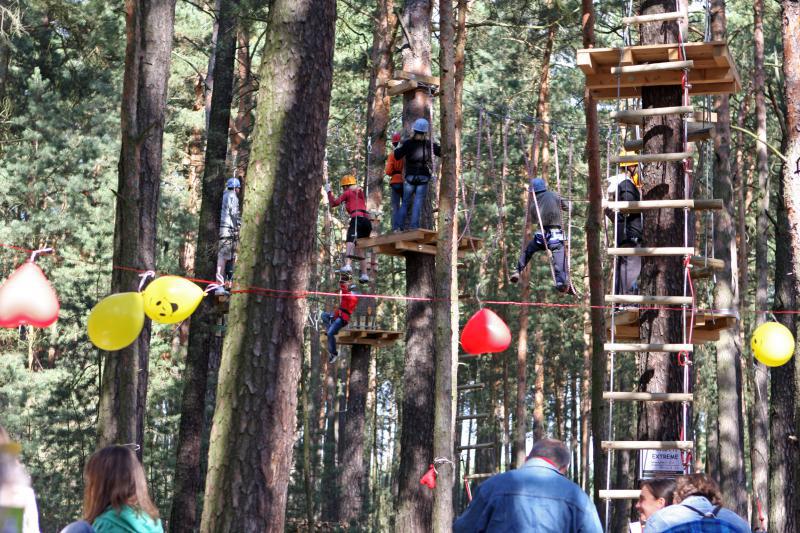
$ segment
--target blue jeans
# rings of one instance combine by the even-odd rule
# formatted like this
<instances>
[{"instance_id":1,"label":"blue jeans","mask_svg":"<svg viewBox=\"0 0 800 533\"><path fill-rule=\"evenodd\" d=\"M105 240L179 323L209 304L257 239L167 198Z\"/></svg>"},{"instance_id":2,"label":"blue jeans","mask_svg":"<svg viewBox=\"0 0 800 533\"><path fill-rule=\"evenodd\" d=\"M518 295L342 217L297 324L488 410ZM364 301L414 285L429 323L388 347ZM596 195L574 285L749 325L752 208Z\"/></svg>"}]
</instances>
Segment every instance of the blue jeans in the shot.
<instances>
[{"instance_id":1,"label":"blue jeans","mask_svg":"<svg viewBox=\"0 0 800 533\"><path fill-rule=\"evenodd\" d=\"M422 209L426 196L428 188L428 183L414 185L409 182L414 176L406 176L406 180L403 185L403 195L402 204L400 208L398 217L401 223L404 223L412 196L414 197L410 225L407 229L415 229L419 228Z\"/></svg>"},{"instance_id":2,"label":"blue jeans","mask_svg":"<svg viewBox=\"0 0 800 533\"><path fill-rule=\"evenodd\" d=\"M324 311L321 315L322 322L327 327L327 340L329 353L336 355L338 354L335 336L337 335L340 330L347 326L348 322L338 316L334 321L332 314Z\"/></svg>"},{"instance_id":3,"label":"blue jeans","mask_svg":"<svg viewBox=\"0 0 800 533\"><path fill-rule=\"evenodd\" d=\"M557 286L566 286L568 275L564 242L561 235L557 236L552 236L549 229L547 232L547 247L552 253L552 261L555 280ZM535 253L545 250L545 240L541 233L537 232L522 253L517 266L517 271L522 272Z\"/></svg>"},{"instance_id":4,"label":"blue jeans","mask_svg":"<svg viewBox=\"0 0 800 533\"><path fill-rule=\"evenodd\" d=\"M392 231L399 231L403 225L403 221L399 216L401 208L401 201L403 197L403 193L404 187L402 183L398 183L396 184L391 184L391 197L392 219Z\"/></svg>"}]
</instances>

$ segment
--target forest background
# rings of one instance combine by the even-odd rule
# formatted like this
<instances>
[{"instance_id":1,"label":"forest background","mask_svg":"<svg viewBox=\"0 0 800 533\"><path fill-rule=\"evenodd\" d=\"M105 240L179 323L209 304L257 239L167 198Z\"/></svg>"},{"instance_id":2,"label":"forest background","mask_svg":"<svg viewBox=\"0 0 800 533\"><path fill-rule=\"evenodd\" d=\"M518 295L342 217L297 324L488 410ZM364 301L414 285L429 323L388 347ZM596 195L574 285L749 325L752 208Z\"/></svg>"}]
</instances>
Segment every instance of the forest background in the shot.
<instances>
[{"instance_id":1,"label":"forest background","mask_svg":"<svg viewBox=\"0 0 800 533\"><path fill-rule=\"evenodd\" d=\"M55 254L39 260L63 303L58 323L45 331L28 328L0 331L0 410L2 422L25 446L23 456L38 495L42 530L53 531L79 516L82 496L82 467L96 445L103 357L89 342L85 332L89 309L110 292L120 124L125 38L123 2L97 0L4 2L0 46L0 277L5 278L26 256L9 246L55 248ZM584 234L587 200L583 73L575 66L575 51L582 47L581 2L573 0L473 0L468 5L463 104L460 229L485 240L483 250L464 259L459 274L461 324L486 301L519 302L521 289L506 281L522 237L527 176L524 154L532 141L539 156L539 173L574 201L572 228L573 280L582 294L589 293ZM457 414L482 416L458 421L461 444L493 442L488 449L462 452L459 474L501 471L512 465L517 379L521 374L528 422L527 441L543 435L566 440L575 455L569 475L589 492L598 487L590 446L590 331L585 297L566 300L552 291L547 265L540 258L532 263L530 301L574 306L489 305L511 326L514 343L506 352L459 365L459 383L487 383L486 388L461 397ZM403 342L374 351L369 370L361 515L342 521L341 469L336 466L349 377L347 362L333 369L320 355L318 312L335 307L335 297L309 297L295 449L286 516L289 531L340 523L355 530L383 531L393 527L397 509L404 365ZM164 137L156 271L192 276L201 193L206 128L209 119L214 21L220 3L179 0L176 9ZM773 308L776 208L769 209L766 231L755 230L764 198L778 206L782 160L770 154L767 187L758 184L754 90L754 14L752 1L726 2L728 43L742 77L743 91L731 96L731 165L739 219L741 337L748 340L760 310ZM376 5L364 0L339 0L337 6L332 94L327 132L326 168L332 182L351 171L362 177L383 164L368 154L367 123ZM188 331L187 325L153 327L142 454L152 495L165 518L171 515ZM239 15L227 174L246 175L267 14L265 3L241 1ZM713 342L696 351L697 398L694 413L697 469L716 471L720 463L717 396L715 348ZM786 141L781 4L770 1L763 6L768 144L780 148ZM336 291L334 268L339 262L338 232L346 214L336 209L330 221L322 194L317 227L319 255L309 290ZM622 1L596 4L596 45L609 47L621 42ZM383 256L374 292L394 296L404 295L404 262ZM620 141L607 115L614 103L600 105L600 143L603 174ZM381 301L376 321L385 329L404 330L405 302L400 298ZM518 372L515 348L522 313L530 318L525 372ZM751 493L750 456L766 451L766 442L753 443L750 426L744 428L742 450ZM699 159L698 181L713 182L713 146L707 142ZM757 294L756 247L760 242L768 269L767 294ZM633 486L635 463L630 457L614 466L617 485ZM712 217L698 216L698 239L710 244ZM616 418L617 435L631 433L630 413L622 407ZM756 393L749 378L742 386L745 413L751 412ZM393 99L389 132L402 128L400 99ZM631 513L627 501L615 506L614 523L621 528ZM215 379L210 380L206 402L206 429L213 413ZM712 282L699 288L700 301L713 308ZM740 361L745 378L753 373L747 341ZM623 385L637 379L633 362L619 374ZM398 66L403 29L395 27L394 62ZM462 483L457 485L456 512L467 505ZM434 13L433 57L438 57L438 12ZM796 494L781 512L798 516ZM758 522L754 499L745 496L744 506ZM204 471L208 442L207 433L199 457ZM211 360L210 377L219 361Z\"/></svg>"}]
</instances>

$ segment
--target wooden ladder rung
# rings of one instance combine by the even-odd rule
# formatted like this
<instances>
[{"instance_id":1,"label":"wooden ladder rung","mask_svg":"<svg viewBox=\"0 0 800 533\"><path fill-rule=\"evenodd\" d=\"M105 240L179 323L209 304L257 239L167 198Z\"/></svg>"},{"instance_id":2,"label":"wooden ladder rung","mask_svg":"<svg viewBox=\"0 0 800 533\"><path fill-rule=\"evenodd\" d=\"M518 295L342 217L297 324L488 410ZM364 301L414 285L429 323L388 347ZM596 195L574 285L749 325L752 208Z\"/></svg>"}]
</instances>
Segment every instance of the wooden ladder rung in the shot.
<instances>
[{"instance_id":1,"label":"wooden ladder rung","mask_svg":"<svg viewBox=\"0 0 800 533\"><path fill-rule=\"evenodd\" d=\"M461 451L475 449L487 449L492 448L497 444L494 442L490 442L486 443L482 443L470 445L460 446L456 448L457 451Z\"/></svg>"},{"instance_id":2,"label":"wooden ladder rung","mask_svg":"<svg viewBox=\"0 0 800 533\"><path fill-rule=\"evenodd\" d=\"M605 302L609 304L633 304L656 305L691 305L693 301L692 296L659 296L637 295L605 295Z\"/></svg>"},{"instance_id":3,"label":"wooden ladder rung","mask_svg":"<svg viewBox=\"0 0 800 533\"><path fill-rule=\"evenodd\" d=\"M470 474L464 477L467 479L484 479L489 478L497 474L495 473L477 473L473 474Z\"/></svg>"},{"instance_id":4,"label":"wooden ladder rung","mask_svg":"<svg viewBox=\"0 0 800 533\"><path fill-rule=\"evenodd\" d=\"M648 257L669 256L680 256L691 255L695 252L693 247L623 247L619 248L607 248L608 255L617 256L644 256Z\"/></svg>"},{"instance_id":5,"label":"wooden ladder rung","mask_svg":"<svg viewBox=\"0 0 800 533\"><path fill-rule=\"evenodd\" d=\"M643 117L650 117L677 114L687 114L695 112L693 106L670 106L672 107L651 108L628 110L612 111L610 115L611 118L623 123L629 123L630 120L633 123L639 123Z\"/></svg>"},{"instance_id":6,"label":"wooden ladder rung","mask_svg":"<svg viewBox=\"0 0 800 533\"><path fill-rule=\"evenodd\" d=\"M604 351L611 352L693 352L693 344L671 343L604 343Z\"/></svg>"},{"instance_id":7,"label":"wooden ladder rung","mask_svg":"<svg viewBox=\"0 0 800 533\"><path fill-rule=\"evenodd\" d=\"M693 255L690 260L690 264L695 267L710 268L713 270L720 270L725 268L725 264L724 260L713 258L708 258L701 256Z\"/></svg>"},{"instance_id":8,"label":"wooden ladder rung","mask_svg":"<svg viewBox=\"0 0 800 533\"><path fill-rule=\"evenodd\" d=\"M701 199L695 200L691 199L687 200L683 200L655 200L633 201L604 201L603 206L613 210L618 210L624 213L640 212L644 210L665 209L675 208L676 209L686 208L694 210L721 210L724 206L722 199Z\"/></svg>"},{"instance_id":9,"label":"wooden ladder rung","mask_svg":"<svg viewBox=\"0 0 800 533\"><path fill-rule=\"evenodd\" d=\"M693 441L601 441L601 448L604 450L671 450L673 449L688 450L693 450Z\"/></svg>"},{"instance_id":10,"label":"wooden ladder rung","mask_svg":"<svg viewBox=\"0 0 800 533\"><path fill-rule=\"evenodd\" d=\"M458 391L466 391L477 390L485 388L485 384L483 383L472 383L468 384L458 385L457 388Z\"/></svg>"},{"instance_id":11,"label":"wooden ladder rung","mask_svg":"<svg viewBox=\"0 0 800 533\"><path fill-rule=\"evenodd\" d=\"M661 393L633 392L615 391L613 392L603 392L603 399L607 400L622 401L648 401L671 402L693 402L693 393Z\"/></svg>"},{"instance_id":12,"label":"wooden ladder rung","mask_svg":"<svg viewBox=\"0 0 800 533\"><path fill-rule=\"evenodd\" d=\"M670 12L650 14L626 17L622 18L623 25L628 26L656 22L665 22L679 20L687 18L687 14L682 11L677 11L675 12Z\"/></svg>"},{"instance_id":13,"label":"wooden ladder rung","mask_svg":"<svg viewBox=\"0 0 800 533\"><path fill-rule=\"evenodd\" d=\"M599 495L600 499L606 500L615 499L638 499L641 491L639 490L618 489L616 490L600 490Z\"/></svg>"},{"instance_id":14,"label":"wooden ladder rung","mask_svg":"<svg viewBox=\"0 0 800 533\"><path fill-rule=\"evenodd\" d=\"M671 162L682 161L693 157L694 153L692 152L677 152L673 153L647 154L637 154L621 156L613 156L610 161L612 164L627 163L644 163Z\"/></svg>"},{"instance_id":15,"label":"wooden ladder rung","mask_svg":"<svg viewBox=\"0 0 800 533\"><path fill-rule=\"evenodd\" d=\"M692 69L694 66L694 60L685 60L683 61L673 61L635 65L618 66L609 68L612 75L621 75L648 72L667 71L688 69Z\"/></svg>"},{"instance_id":16,"label":"wooden ladder rung","mask_svg":"<svg viewBox=\"0 0 800 533\"><path fill-rule=\"evenodd\" d=\"M458 421L484 419L489 417L489 414L473 414L469 415L461 415L456 417L456 421Z\"/></svg>"}]
</instances>

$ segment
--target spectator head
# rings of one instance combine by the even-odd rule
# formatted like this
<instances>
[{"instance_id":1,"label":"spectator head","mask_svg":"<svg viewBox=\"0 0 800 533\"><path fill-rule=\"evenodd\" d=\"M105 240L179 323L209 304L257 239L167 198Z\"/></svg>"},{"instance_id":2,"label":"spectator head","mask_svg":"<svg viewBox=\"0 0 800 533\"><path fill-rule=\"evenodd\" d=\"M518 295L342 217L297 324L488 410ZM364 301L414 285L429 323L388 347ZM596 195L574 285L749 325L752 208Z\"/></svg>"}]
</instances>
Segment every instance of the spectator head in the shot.
<instances>
[{"instance_id":1,"label":"spectator head","mask_svg":"<svg viewBox=\"0 0 800 533\"><path fill-rule=\"evenodd\" d=\"M720 489L717 483L711 478L704 474L689 474L677 478L673 501L674 504L678 504L690 496L702 496L708 499L714 505L722 505L722 497Z\"/></svg>"},{"instance_id":2,"label":"spectator head","mask_svg":"<svg viewBox=\"0 0 800 533\"><path fill-rule=\"evenodd\" d=\"M569 466L571 458L570 453L566 446L560 441L552 439L543 439L534 443L527 459L538 458L542 458L551 462L561 473L565 473Z\"/></svg>"},{"instance_id":3,"label":"spectator head","mask_svg":"<svg viewBox=\"0 0 800 533\"><path fill-rule=\"evenodd\" d=\"M676 485L675 479L670 478L656 478L652 479L642 480L640 485L641 491L640 496L635 506L640 515L640 520L644 522L653 514L659 510L673 504L673 496Z\"/></svg>"},{"instance_id":4,"label":"spectator head","mask_svg":"<svg viewBox=\"0 0 800 533\"><path fill-rule=\"evenodd\" d=\"M94 453L89 459L84 470L84 493L83 518L91 523L110 506L119 511L125 504L145 513L155 520L159 519L159 514L148 493L144 471L135 454L128 446L109 446Z\"/></svg>"}]
</instances>

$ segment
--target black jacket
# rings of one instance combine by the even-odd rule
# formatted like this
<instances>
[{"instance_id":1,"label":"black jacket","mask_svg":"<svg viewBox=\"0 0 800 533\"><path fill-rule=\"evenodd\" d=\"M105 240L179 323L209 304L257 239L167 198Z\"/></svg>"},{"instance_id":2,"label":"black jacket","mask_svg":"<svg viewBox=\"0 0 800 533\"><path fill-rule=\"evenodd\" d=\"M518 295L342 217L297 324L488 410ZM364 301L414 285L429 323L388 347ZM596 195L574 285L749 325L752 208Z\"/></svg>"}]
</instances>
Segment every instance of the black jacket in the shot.
<instances>
[{"instance_id":1,"label":"black jacket","mask_svg":"<svg viewBox=\"0 0 800 533\"><path fill-rule=\"evenodd\" d=\"M545 229L552 227L563 227L562 215L561 210L566 211L568 208L567 202L562 199L557 193L547 190L536 194L536 198L541 216L541 222ZM538 221L535 204L531 201L530 210L531 221L538 225Z\"/></svg>"},{"instance_id":2,"label":"black jacket","mask_svg":"<svg viewBox=\"0 0 800 533\"><path fill-rule=\"evenodd\" d=\"M432 169L431 142L429 139L409 139L394 150L394 155L395 159L404 159L405 163L405 176L415 175L424 176L431 176ZM433 146L433 153L437 156L441 155L440 145L434 141Z\"/></svg>"},{"instance_id":3,"label":"black jacket","mask_svg":"<svg viewBox=\"0 0 800 533\"><path fill-rule=\"evenodd\" d=\"M631 213L629 214L619 213L616 224L617 228L616 245L620 246L631 243L633 241L641 241L643 230L643 218L642 213ZM625 179L617 186L617 201L641 201L641 196L639 190L630 179ZM607 210L607 215L613 222L613 210Z\"/></svg>"}]
</instances>

